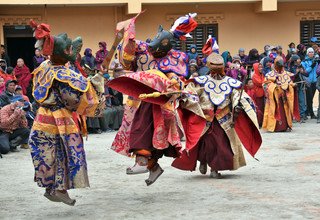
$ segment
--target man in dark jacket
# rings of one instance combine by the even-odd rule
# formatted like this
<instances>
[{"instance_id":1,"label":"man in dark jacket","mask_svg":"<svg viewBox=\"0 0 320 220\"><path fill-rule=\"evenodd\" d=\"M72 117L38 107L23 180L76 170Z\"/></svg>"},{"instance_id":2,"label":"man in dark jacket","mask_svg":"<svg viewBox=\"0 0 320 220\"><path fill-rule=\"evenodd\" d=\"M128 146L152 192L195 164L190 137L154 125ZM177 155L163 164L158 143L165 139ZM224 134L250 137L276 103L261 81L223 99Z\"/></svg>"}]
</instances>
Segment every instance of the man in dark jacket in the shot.
<instances>
[{"instance_id":1,"label":"man in dark jacket","mask_svg":"<svg viewBox=\"0 0 320 220\"><path fill-rule=\"evenodd\" d=\"M15 80L8 80L5 85L6 86L6 90L0 95L0 107L3 107L11 103L12 98L15 96L15 86L17 85L17 81Z\"/></svg>"}]
</instances>

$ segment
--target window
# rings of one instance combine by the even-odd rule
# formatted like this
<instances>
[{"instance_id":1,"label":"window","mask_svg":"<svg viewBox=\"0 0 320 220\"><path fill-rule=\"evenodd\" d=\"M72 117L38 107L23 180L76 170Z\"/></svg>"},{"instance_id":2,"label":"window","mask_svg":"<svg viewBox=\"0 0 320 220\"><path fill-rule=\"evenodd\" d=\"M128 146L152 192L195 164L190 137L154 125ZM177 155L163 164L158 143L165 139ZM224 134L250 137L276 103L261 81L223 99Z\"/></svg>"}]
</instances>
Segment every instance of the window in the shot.
<instances>
[{"instance_id":1,"label":"window","mask_svg":"<svg viewBox=\"0 0 320 220\"><path fill-rule=\"evenodd\" d=\"M306 45L310 42L310 38L313 37L317 37L318 39L317 43L319 46L320 42L320 20L314 20L312 21L301 21L300 24L300 42L305 45Z\"/></svg>"},{"instance_id":2,"label":"window","mask_svg":"<svg viewBox=\"0 0 320 220\"><path fill-rule=\"evenodd\" d=\"M175 49L184 51L185 52L186 52L191 44L195 44L197 47L197 51L200 56L202 56L202 51L201 51L203 46L206 42L207 39L209 35L212 35L212 37L215 37L218 43L218 24L200 24L194 31L189 34L193 37L191 38L186 38L188 39L184 42L185 41L180 41L178 40L176 45L175 48Z\"/></svg>"}]
</instances>

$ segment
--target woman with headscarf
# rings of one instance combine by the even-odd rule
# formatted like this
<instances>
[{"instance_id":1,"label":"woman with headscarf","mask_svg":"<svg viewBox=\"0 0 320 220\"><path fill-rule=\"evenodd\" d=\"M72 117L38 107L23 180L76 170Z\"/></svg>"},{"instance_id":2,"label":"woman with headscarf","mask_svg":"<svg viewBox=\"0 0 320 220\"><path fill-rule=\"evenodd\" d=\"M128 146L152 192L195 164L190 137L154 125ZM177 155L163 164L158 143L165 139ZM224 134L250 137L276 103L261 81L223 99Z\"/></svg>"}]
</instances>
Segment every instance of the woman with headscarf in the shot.
<instances>
[{"instance_id":1,"label":"woman with headscarf","mask_svg":"<svg viewBox=\"0 0 320 220\"><path fill-rule=\"evenodd\" d=\"M229 63L232 63L232 59L231 55L229 51L224 51L221 55L223 58L225 65L225 67L228 67Z\"/></svg>"},{"instance_id":2,"label":"woman with headscarf","mask_svg":"<svg viewBox=\"0 0 320 220\"><path fill-rule=\"evenodd\" d=\"M264 59L263 57L262 64L263 70L263 74L265 75L272 70L272 62L271 58L267 57L265 57Z\"/></svg>"},{"instance_id":3,"label":"woman with headscarf","mask_svg":"<svg viewBox=\"0 0 320 220\"><path fill-rule=\"evenodd\" d=\"M237 55L233 57L232 63L229 64L229 68L226 73L226 75L230 77L241 81L242 83L247 73L247 71L242 65L240 56Z\"/></svg>"},{"instance_id":4,"label":"woman with headscarf","mask_svg":"<svg viewBox=\"0 0 320 220\"><path fill-rule=\"evenodd\" d=\"M28 67L24 64L24 60L21 58L20 57L17 61L17 64L15 68L14 69L15 77L17 78L18 84L19 85L22 87L23 93L23 94L27 94L27 89L30 84L30 79L31 81L32 76Z\"/></svg>"},{"instance_id":5,"label":"woman with headscarf","mask_svg":"<svg viewBox=\"0 0 320 220\"><path fill-rule=\"evenodd\" d=\"M82 57L81 61L81 65L83 68L86 64L87 65L92 69L95 69L95 59L92 54L92 50L90 48L86 48L84 52L84 57Z\"/></svg>"},{"instance_id":6,"label":"woman with headscarf","mask_svg":"<svg viewBox=\"0 0 320 220\"><path fill-rule=\"evenodd\" d=\"M252 48L249 52L249 54L245 60L245 64L248 66L251 66L252 67L254 63L258 63L260 60L258 50L254 48L253 50Z\"/></svg>"},{"instance_id":7,"label":"woman with headscarf","mask_svg":"<svg viewBox=\"0 0 320 220\"><path fill-rule=\"evenodd\" d=\"M99 42L99 49L96 53L96 59L95 57L96 65L97 69L101 70L101 65L103 62L105 58L108 54L107 46L106 42Z\"/></svg>"}]
</instances>

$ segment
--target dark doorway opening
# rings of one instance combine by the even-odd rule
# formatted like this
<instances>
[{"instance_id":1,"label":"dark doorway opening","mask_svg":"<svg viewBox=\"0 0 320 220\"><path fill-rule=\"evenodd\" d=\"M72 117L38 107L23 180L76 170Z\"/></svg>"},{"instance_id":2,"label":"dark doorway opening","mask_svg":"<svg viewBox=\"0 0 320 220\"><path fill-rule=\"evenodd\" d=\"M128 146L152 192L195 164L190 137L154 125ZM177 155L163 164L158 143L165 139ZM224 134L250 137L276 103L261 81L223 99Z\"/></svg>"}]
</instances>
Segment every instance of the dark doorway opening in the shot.
<instances>
[{"instance_id":1,"label":"dark doorway opening","mask_svg":"<svg viewBox=\"0 0 320 220\"><path fill-rule=\"evenodd\" d=\"M28 26L4 26L4 33L5 41L7 49L7 52L11 60L11 66L14 67L16 66L17 59L20 58L24 59L25 64L29 67L30 71L34 70L33 69L33 60L34 52L35 50L34 45L36 41L34 37L33 38L33 33L32 29Z\"/></svg>"}]
</instances>

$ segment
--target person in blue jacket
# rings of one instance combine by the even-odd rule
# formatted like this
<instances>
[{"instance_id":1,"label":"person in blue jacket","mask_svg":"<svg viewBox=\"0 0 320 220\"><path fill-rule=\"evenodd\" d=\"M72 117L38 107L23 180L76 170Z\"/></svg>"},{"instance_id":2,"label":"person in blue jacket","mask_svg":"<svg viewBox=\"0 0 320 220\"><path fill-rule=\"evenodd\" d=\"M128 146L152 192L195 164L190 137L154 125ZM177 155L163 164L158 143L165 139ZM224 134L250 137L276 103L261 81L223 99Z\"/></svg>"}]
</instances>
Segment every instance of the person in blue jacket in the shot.
<instances>
[{"instance_id":1,"label":"person in blue jacket","mask_svg":"<svg viewBox=\"0 0 320 220\"><path fill-rule=\"evenodd\" d=\"M307 74L309 75L307 79L307 88L306 92L307 100L307 113L311 118L312 119L316 119L316 117L313 111L313 100L316 90L317 77L316 72L318 66L319 61L319 57L316 57L313 48L308 48L307 50L307 54L304 61L302 62L302 66L303 66Z\"/></svg>"}]
</instances>

